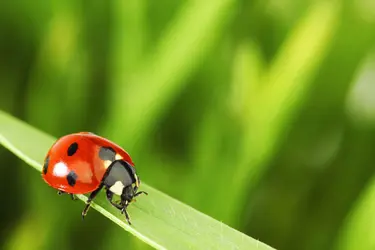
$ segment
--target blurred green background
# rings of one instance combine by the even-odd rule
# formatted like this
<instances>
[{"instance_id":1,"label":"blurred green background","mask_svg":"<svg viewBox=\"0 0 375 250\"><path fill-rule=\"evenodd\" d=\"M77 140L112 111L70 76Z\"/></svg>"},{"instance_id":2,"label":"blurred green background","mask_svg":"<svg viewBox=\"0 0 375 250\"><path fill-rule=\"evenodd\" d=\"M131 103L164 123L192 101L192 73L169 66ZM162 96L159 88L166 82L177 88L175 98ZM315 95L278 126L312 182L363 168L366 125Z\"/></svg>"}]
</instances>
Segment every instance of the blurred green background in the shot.
<instances>
[{"instance_id":1,"label":"blurred green background","mask_svg":"<svg viewBox=\"0 0 375 250\"><path fill-rule=\"evenodd\" d=\"M0 2L0 108L56 137L79 131L91 131L109 138L122 146L131 154L143 181L211 216L277 249L375 249L375 183L373 179L375 154L375 3L370 0L305 1L287 0L165 0L93 1L71 0L63 1L17 0ZM0 248L9 250L34 249L146 249L150 248L96 212L92 212L82 224L80 216L83 204L58 195L42 181L38 173L4 149L0 148L1 173Z\"/></svg>"}]
</instances>

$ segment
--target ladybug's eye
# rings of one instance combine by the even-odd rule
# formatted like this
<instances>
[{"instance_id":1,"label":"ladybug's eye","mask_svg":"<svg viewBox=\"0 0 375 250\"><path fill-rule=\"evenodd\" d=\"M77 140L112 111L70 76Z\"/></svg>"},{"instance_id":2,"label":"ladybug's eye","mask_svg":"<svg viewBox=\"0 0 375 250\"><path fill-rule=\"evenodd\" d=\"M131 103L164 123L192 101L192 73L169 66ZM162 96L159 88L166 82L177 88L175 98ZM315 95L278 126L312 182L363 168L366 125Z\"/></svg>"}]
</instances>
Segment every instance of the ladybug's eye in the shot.
<instances>
[{"instance_id":1,"label":"ladybug's eye","mask_svg":"<svg viewBox=\"0 0 375 250\"><path fill-rule=\"evenodd\" d=\"M45 160L43 167L43 173L46 174L48 169L49 162L49 158L51 157L47 156L47 158Z\"/></svg>"},{"instance_id":2,"label":"ladybug's eye","mask_svg":"<svg viewBox=\"0 0 375 250\"><path fill-rule=\"evenodd\" d=\"M78 148L78 144L75 142L73 143L69 146L69 147L67 151L68 156L73 156L76 152Z\"/></svg>"}]
</instances>

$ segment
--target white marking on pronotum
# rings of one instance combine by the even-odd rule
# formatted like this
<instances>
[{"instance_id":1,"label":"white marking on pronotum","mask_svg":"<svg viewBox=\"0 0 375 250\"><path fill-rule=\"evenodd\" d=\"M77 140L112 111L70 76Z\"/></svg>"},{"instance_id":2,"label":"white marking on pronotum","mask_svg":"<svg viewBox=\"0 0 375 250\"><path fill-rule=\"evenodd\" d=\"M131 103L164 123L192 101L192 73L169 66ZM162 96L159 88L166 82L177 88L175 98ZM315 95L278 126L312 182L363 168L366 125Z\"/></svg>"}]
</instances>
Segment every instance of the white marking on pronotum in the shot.
<instances>
[{"instance_id":1,"label":"white marking on pronotum","mask_svg":"<svg viewBox=\"0 0 375 250\"><path fill-rule=\"evenodd\" d=\"M64 177L68 175L68 169L67 165L63 162L60 162L56 163L53 169L53 175L60 177Z\"/></svg>"},{"instance_id":2,"label":"white marking on pronotum","mask_svg":"<svg viewBox=\"0 0 375 250\"><path fill-rule=\"evenodd\" d=\"M105 168L107 169L112 163L112 161L110 160L105 160L104 163ZM115 156L115 160L119 160L124 159L120 156L122 155L116 154Z\"/></svg>"},{"instance_id":3,"label":"white marking on pronotum","mask_svg":"<svg viewBox=\"0 0 375 250\"><path fill-rule=\"evenodd\" d=\"M104 163L104 165L106 169L111 165L112 161L108 160L105 160Z\"/></svg>"},{"instance_id":4,"label":"white marking on pronotum","mask_svg":"<svg viewBox=\"0 0 375 250\"><path fill-rule=\"evenodd\" d=\"M113 192L115 194L121 196L124 186L120 181L116 181L118 182L114 182L116 183L110 187L109 190Z\"/></svg>"}]
</instances>

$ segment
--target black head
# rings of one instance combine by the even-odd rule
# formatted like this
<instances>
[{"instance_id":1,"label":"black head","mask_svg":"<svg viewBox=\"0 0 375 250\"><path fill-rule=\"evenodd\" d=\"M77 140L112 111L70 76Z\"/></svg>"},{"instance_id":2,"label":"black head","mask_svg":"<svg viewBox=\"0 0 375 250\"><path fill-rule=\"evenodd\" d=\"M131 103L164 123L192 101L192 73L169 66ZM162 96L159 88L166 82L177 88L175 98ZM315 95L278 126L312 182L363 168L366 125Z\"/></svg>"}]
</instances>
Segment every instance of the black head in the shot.
<instances>
[{"instance_id":1,"label":"black head","mask_svg":"<svg viewBox=\"0 0 375 250\"><path fill-rule=\"evenodd\" d=\"M133 186L129 185L131 186L126 186L123 190L123 192L121 196L121 200L127 201L129 203L132 201L135 195L135 191L133 187Z\"/></svg>"}]
</instances>

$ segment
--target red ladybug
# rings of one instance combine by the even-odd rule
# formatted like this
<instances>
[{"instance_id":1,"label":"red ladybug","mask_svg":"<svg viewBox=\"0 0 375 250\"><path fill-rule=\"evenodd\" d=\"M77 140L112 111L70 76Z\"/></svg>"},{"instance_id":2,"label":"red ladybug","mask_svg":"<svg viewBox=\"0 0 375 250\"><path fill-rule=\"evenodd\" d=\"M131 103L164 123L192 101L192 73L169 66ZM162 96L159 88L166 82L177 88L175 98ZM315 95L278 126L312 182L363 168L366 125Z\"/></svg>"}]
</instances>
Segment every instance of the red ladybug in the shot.
<instances>
[{"instance_id":1,"label":"red ladybug","mask_svg":"<svg viewBox=\"0 0 375 250\"><path fill-rule=\"evenodd\" d=\"M135 197L143 193L147 195L144 191L137 192L140 182L135 170L132 160L128 153L119 146L112 142L104 138L88 132L82 132L64 136L57 140L50 149L45 159L42 172L42 176L45 182L55 189L59 190L58 194L65 193L69 193L74 199L74 194L83 194L91 192L81 216L85 217L92 201L103 187L106 189L106 197L111 204L125 214L128 223L131 224L126 208ZM114 193L122 198L118 204L112 200Z\"/></svg>"}]
</instances>

